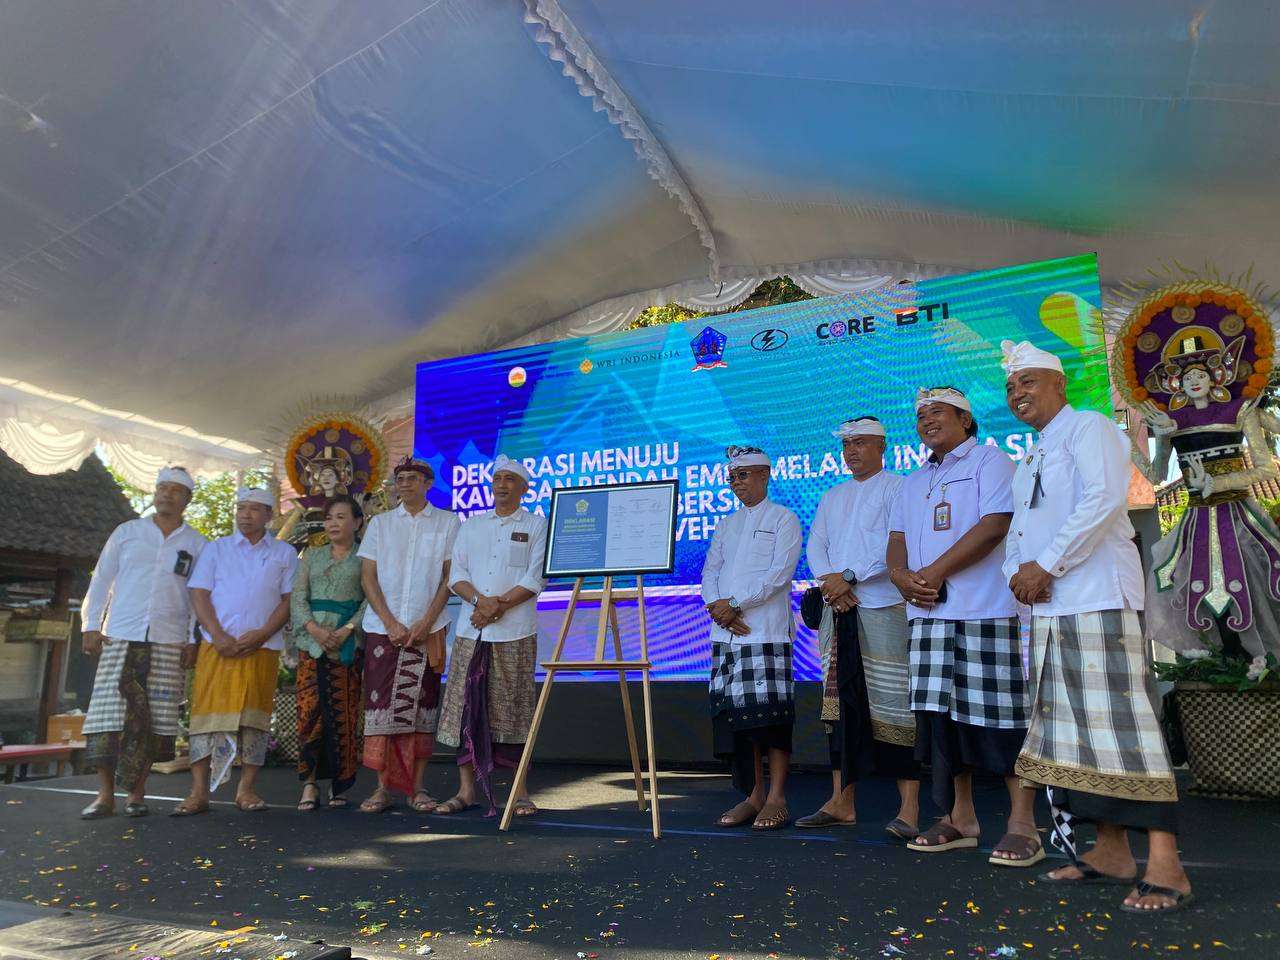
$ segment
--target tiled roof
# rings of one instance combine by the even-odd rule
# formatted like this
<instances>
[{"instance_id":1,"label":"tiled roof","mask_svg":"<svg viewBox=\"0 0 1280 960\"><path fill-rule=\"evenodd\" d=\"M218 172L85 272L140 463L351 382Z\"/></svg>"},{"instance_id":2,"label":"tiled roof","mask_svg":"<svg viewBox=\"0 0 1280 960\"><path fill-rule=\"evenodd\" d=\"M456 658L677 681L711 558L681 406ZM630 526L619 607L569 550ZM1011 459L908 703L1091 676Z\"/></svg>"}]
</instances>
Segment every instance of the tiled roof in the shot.
<instances>
[{"instance_id":1,"label":"tiled roof","mask_svg":"<svg viewBox=\"0 0 1280 960\"><path fill-rule=\"evenodd\" d=\"M97 457L91 454L77 470L46 476L33 475L0 450L0 549L47 554L93 562L110 533L118 524L136 515L118 485Z\"/></svg>"}]
</instances>

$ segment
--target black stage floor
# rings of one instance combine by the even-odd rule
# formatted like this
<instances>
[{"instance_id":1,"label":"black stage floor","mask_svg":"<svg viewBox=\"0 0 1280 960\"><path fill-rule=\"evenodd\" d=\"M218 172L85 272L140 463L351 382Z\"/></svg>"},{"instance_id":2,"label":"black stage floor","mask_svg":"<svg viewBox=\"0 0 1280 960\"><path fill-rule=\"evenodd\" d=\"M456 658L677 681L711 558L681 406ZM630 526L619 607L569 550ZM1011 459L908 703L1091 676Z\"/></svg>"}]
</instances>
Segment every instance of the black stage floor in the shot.
<instances>
[{"instance_id":1,"label":"black stage floor","mask_svg":"<svg viewBox=\"0 0 1280 960\"><path fill-rule=\"evenodd\" d=\"M717 829L713 818L732 801L724 776L681 772L662 776L664 839L655 842L636 807L630 773L593 767L536 767L533 787L544 812L505 835L477 809L447 819L400 810L377 817L346 811L295 812L297 782L290 770L268 769L262 777L263 794L278 807L264 814L241 814L224 786L213 815L178 821L164 816L84 822L75 817L93 787L90 776L0 786L0 900L230 931L253 927L260 933L350 945L357 957L430 956L441 958L604 958L611 955L702 958L883 957L895 958L1207 956L1280 957L1280 806L1189 798L1183 807L1184 851L1199 900L1181 915L1137 918L1117 910L1124 891L1114 886L1063 891L1035 880L1036 870L997 869L974 851L921 856L890 842L881 829L895 809L893 785L874 781L860 788L860 826L816 833L790 829L766 835ZM795 774L790 792L793 815L814 810L830 789L828 776ZM1003 789L993 784L978 795L986 847L1002 833ZM187 775L151 778L152 796L178 798L185 792ZM443 763L430 768L428 785L439 797L449 796L455 771ZM366 771L352 796L363 797L371 786ZM144 943L126 955L137 960L150 956ZM231 950L213 960L246 960Z\"/></svg>"}]
</instances>

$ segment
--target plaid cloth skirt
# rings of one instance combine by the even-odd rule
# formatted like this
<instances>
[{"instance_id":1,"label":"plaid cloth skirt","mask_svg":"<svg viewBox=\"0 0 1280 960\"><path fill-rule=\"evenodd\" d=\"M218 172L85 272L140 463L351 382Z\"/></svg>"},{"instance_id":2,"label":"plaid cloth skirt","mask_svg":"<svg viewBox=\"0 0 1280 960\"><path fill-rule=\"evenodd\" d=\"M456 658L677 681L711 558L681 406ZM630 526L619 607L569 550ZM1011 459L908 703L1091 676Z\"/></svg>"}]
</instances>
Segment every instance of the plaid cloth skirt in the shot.
<instances>
[{"instance_id":1,"label":"plaid cloth skirt","mask_svg":"<svg viewBox=\"0 0 1280 960\"><path fill-rule=\"evenodd\" d=\"M723 714L730 728L740 730L794 723L795 715L791 643L770 642L733 644L720 641L712 641L712 673L709 686L710 711L713 718Z\"/></svg>"},{"instance_id":2,"label":"plaid cloth skirt","mask_svg":"<svg viewBox=\"0 0 1280 960\"><path fill-rule=\"evenodd\" d=\"M179 707L185 696L185 672L179 663L185 645L146 644L149 648L149 661L145 676L145 686L150 711L151 733L163 737L175 737L179 731ZM142 645L114 639L101 652L83 731L84 735L124 731L128 704L121 690L129 648Z\"/></svg>"},{"instance_id":3,"label":"plaid cloth skirt","mask_svg":"<svg viewBox=\"0 0 1280 960\"><path fill-rule=\"evenodd\" d=\"M910 658L910 709L916 712L947 713L955 722L982 727L1004 729L1018 729L1027 727L1029 702L1023 677L1017 617L969 620L950 620L930 618L911 619Z\"/></svg>"},{"instance_id":4,"label":"plaid cloth skirt","mask_svg":"<svg viewBox=\"0 0 1280 960\"><path fill-rule=\"evenodd\" d=\"M1135 610L1108 610L1057 617L1034 617L1032 627L1032 664L1030 684L1034 697L1030 728L1014 769L1026 781L1124 800L1167 802L1176 801L1176 785L1159 724L1141 617Z\"/></svg>"}]
</instances>

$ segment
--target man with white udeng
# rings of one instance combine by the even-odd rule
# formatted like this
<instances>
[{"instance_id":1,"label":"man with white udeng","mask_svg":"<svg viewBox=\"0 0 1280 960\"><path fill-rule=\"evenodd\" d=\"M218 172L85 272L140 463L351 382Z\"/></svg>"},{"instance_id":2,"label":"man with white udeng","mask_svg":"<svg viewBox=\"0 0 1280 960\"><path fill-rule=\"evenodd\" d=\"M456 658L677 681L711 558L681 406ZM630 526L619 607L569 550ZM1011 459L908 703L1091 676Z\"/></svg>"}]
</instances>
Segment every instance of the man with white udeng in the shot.
<instances>
[{"instance_id":1,"label":"man with white udeng","mask_svg":"<svg viewBox=\"0 0 1280 960\"><path fill-rule=\"evenodd\" d=\"M1059 358L1029 343L1003 342L1007 402L1013 414L1039 432L1039 441L1017 468L1013 483L1014 514L1006 544L1003 572L1016 599L1032 607L1031 685L1034 699L1030 728L1014 769L1024 780L1047 785L1059 842L1073 862L1044 874L1041 880L1063 886L1109 883L1132 887L1121 906L1130 912L1161 912L1182 909L1193 897L1177 851L1176 785L1159 724L1140 614L1144 604L1143 574L1126 508L1130 468L1128 441L1116 425L1095 411L1077 411L1066 402L1066 378ZM1148 833L1150 855L1140 883L1126 832L1131 829ZM1097 824L1097 842L1089 852L1077 856L1072 825L1076 819Z\"/></svg>"},{"instance_id":2,"label":"man with white udeng","mask_svg":"<svg viewBox=\"0 0 1280 960\"><path fill-rule=\"evenodd\" d=\"M820 582L824 605L819 643L824 654L824 720L827 724L833 781L832 797L815 813L797 820L796 827L821 828L855 823L855 783L874 773L896 779L901 805L885 830L900 840L911 840L918 833L919 769L914 757L915 725L908 698L909 629L903 599L890 579L885 559L889 533L889 514L902 486L903 478L884 470L885 427L875 416L846 420L833 434L842 441L842 456L853 477L826 492L820 501L809 535L807 554L810 570Z\"/></svg>"},{"instance_id":3,"label":"man with white udeng","mask_svg":"<svg viewBox=\"0 0 1280 960\"><path fill-rule=\"evenodd\" d=\"M437 808L437 814L457 813L477 803L477 784L490 814L496 812L491 780L495 767L516 768L532 725L537 648L537 598L546 584L542 574L547 532L547 519L523 508L520 503L529 486L529 474L523 464L500 454L494 462L492 485L494 510L467 519L454 546L450 576L452 591L464 601L457 619L441 724L440 741L457 748L460 782L457 794ZM539 812L522 783L513 811L520 817Z\"/></svg>"},{"instance_id":4,"label":"man with white udeng","mask_svg":"<svg viewBox=\"0 0 1280 960\"><path fill-rule=\"evenodd\" d=\"M187 583L207 539L184 522L183 513L192 496L195 482L182 466L160 470L155 486L152 515L124 522L113 531L102 551L82 607L83 648L87 655L101 654L84 729L87 760L98 766L99 796L80 813L83 819L105 818L115 812L114 789L117 784L128 791L124 813L129 817L146 816L145 785L152 762L173 758L180 703L185 696L185 674L181 660L194 628Z\"/></svg>"},{"instance_id":5,"label":"man with white udeng","mask_svg":"<svg viewBox=\"0 0 1280 960\"><path fill-rule=\"evenodd\" d=\"M188 584L204 642L199 644L191 699L190 740L193 780L190 795L177 806L171 815L188 816L208 812L210 793L228 779L233 762L239 758L242 768L235 803L242 812L261 812L268 807L256 790L256 779L266 757L284 625L288 622L297 555L291 546L266 532L274 510L274 498L267 490L241 487L237 492L236 532L206 545Z\"/></svg>"},{"instance_id":6,"label":"man with white udeng","mask_svg":"<svg viewBox=\"0 0 1280 960\"><path fill-rule=\"evenodd\" d=\"M711 620L712 672L709 689L715 755L730 764L734 787L748 796L718 819L719 827L736 827L751 823L754 830L777 830L791 821L785 793L795 715L792 658L794 623L791 608L792 582L802 546L802 528L794 512L768 499L771 461L759 447L732 446L727 449L730 487L743 506L718 523L704 562L701 593Z\"/></svg>"}]
</instances>

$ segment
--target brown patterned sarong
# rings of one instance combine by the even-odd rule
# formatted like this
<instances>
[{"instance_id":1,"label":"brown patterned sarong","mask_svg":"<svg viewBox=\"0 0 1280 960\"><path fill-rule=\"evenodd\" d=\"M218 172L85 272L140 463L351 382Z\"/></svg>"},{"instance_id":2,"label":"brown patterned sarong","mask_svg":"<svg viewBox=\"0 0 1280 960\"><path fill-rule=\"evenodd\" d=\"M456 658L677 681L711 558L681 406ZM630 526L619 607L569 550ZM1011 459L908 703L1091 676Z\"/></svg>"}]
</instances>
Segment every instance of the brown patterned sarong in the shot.
<instances>
[{"instance_id":1,"label":"brown patterned sarong","mask_svg":"<svg viewBox=\"0 0 1280 960\"><path fill-rule=\"evenodd\" d=\"M361 755L360 734L362 715L361 688L362 660L348 666L327 658L317 659L300 650L297 674L297 706L300 752L298 764L299 778L305 780L311 777L332 780L332 795L340 795L350 788L356 777Z\"/></svg>"},{"instance_id":2,"label":"brown patterned sarong","mask_svg":"<svg viewBox=\"0 0 1280 960\"><path fill-rule=\"evenodd\" d=\"M496 744L522 744L526 741L531 724L535 703L534 675L537 663L537 634L517 640L484 644L490 648L490 661L487 676L487 712L491 741ZM451 655L449 674L444 693L439 733L440 742L456 748L460 746L468 669L481 641L460 637L455 639Z\"/></svg>"},{"instance_id":3,"label":"brown patterned sarong","mask_svg":"<svg viewBox=\"0 0 1280 960\"><path fill-rule=\"evenodd\" d=\"M441 675L431 669L425 650L414 647L396 647L385 634L366 633L364 666L364 764L381 773L386 786L411 795L415 785L413 773L416 761L429 758L433 750L436 730L440 715Z\"/></svg>"}]
</instances>

